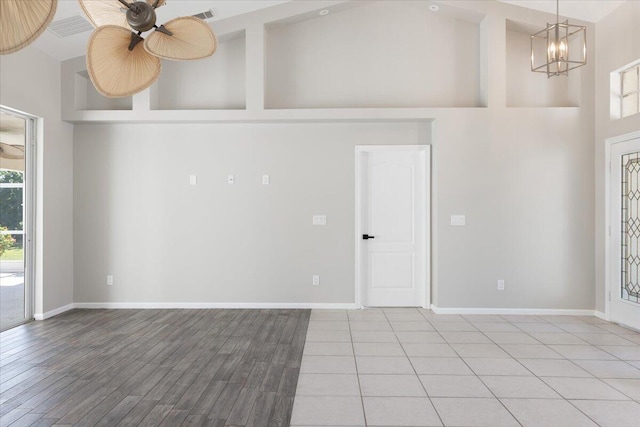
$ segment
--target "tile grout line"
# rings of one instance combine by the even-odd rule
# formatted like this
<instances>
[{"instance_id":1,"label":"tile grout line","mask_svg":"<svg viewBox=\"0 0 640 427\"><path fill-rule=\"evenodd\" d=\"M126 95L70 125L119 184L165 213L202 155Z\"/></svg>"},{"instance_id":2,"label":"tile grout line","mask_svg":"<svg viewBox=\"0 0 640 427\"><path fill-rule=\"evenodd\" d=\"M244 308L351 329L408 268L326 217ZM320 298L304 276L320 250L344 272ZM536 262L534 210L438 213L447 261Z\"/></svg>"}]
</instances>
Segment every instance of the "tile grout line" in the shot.
<instances>
[{"instance_id":1,"label":"tile grout line","mask_svg":"<svg viewBox=\"0 0 640 427\"><path fill-rule=\"evenodd\" d=\"M518 326L519 322L514 323L505 318L498 316L500 320L495 323L500 323L504 322L516 329L513 331L487 331L479 329L473 322L480 322L481 319L472 320L460 315L460 318L471 325L476 332L480 332L481 335L488 339L490 343L505 352L505 346L512 344L520 344L517 342L500 344L488 335L488 333L495 332L503 332L508 333L515 332L530 337L534 342L534 344L528 343L524 343L520 345L539 345L559 356L559 359L549 359L545 357L535 357L532 359L541 360L562 360L570 362L574 366L582 371L586 370L577 364L581 360L592 360L597 361L601 359L570 359L550 347L550 344L546 344L531 334L534 332L529 332ZM545 385L558 394L559 398L524 398L505 398L517 400L519 399L550 400L561 400L568 401L569 404L588 419L593 421L591 417L582 411L572 403L570 399L563 396L545 382L543 378L535 374L528 367L524 366L520 359L526 359L526 356L518 358L508 352L509 358L516 361L523 369L533 375L525 375L529 378L536 378L544 383ZM573 332L560 326L564 323L554 323L550 320L534 316L541 321L539 323L553 326L559 329L557 332L582 340L577 334L582 333L586 334L591 332ZM361 399L363 402L362 389L360 382L360 375L357 369L357 357L353 335L352 323L352 319L347 312L347 318L353 356L356 360L356 374L358 377ZM600 350L613 358L613 361L618 362L622 361L627 366L636 369L639 368L630 362L632 361L624 360L606 350L601 348L597 345L587 341L582 345L591 347ZM396 330L393 326L393 322L388 318L391 313L387 313L383 308L381 311L384 317L394 333L395 339L400 345L407 359L411 361L398 335L399 332L404 332L404 330ZM597 379L605 386L609 387L624 396L628 398L630 402L638 402L616 387L610 385L603 380L610 378L602 378L588 371L584 371L590 376L587 378ZM612 402L623 402L623 400L615 399L572 399L577 401ZM460 355L460 353L453 348L442 335L440 331L434 328L437 334L442 338L445 343L450 346L456 355L464 362L467 367L470 367ZM603 336L609 334L612 336L620 336L614 332L601 328ZM419 311L420 315L426 323L433 327L422 311ZM486 383L471 369L471 371L480 381L486 388ZM591 323L584 321L568 323L573 323L593 326ZM505 406L501 399L497 397L489 387L487 387L491 394ZM621 376L610 379L626 379L633 380L634 378ZM637 345L633 341L628 340L630 349ZM553 377L564 378L578 378L574 376L555 376ZM408 319L401 319L396 322L401 322L405 321L409 322L414 320ZM505 408L512 416L513 415L509 409ZM431 396L427 393L427 397L431 400ZM421 381L422 388L426 390ZM417 373L413 367L416 377ZM523 375L512 375L517 377ZM358 322L356 318L353 322ZM621 338L626 339L623 335ZM548 333L556 333L556 331ZM519 422L515 416L513 417ZM436 413L440 416L437 410ZM406 332L410 332L408 329ZM592 332L595 334L598 332Z\"/></svg>"},{"instance_id":2,"label":"tile grout line","mask_svg":"<svg viewBox=\"0 0 640 427\"><path fill-rule=\"evenodd\" d=\"M425 393L439 420L443 427L446 425L443 420L435 405L434 404L432 399L421 380L402 343L397 335L397 333L387 316L387 313L382 308L382 312L390 326L393 332L409 363L417 379ZM433 326L428 322L425 318L425 322L431 326Z\"/></svg>"},{"instance_id":3,"label":"tile grout line","mask_svg":"<svg viewBox=\"0 0 640 427\"><path fill-rule=\"evenodd\" d=\"M425 321L429 323L443 340L446 343L450 346L453 351L457 354L460 359L475 376L487 389L502 406L512 417L521 427L523 426L521 422L518 419L495 394L484 382L480 377L467 363L453 346L449 343L435 326L425 317ZM472 326L478 331L480 331L463 316L462 316L464 320ZM487 339L491 339L488 336ZM484 334L485 334L481 331L480 332Z\"/></svg>"},{"instance_id":4,"label":"tile grout line","mask_svg":"<svg viewBox=\"0 0 640 427\"><path fill-rule=\"evenodd\" d=\"M587 414L582 411L569 400L556 390L547 383L544 379L537 376L536 374L515 358L512 358L525 369L531 373L535 378L537 378L559 395L562 399L583 414L597 425L600 425ZM499 344L494 341L488 336L481 331L480 332L484 335L492 342L497 345L501 348ZM571 360L566 358L563 360L567 360L575 366L581 369L583 369ZM550 322L545 319L540 317L540 319L549 324L555 326ZM483 380L478 376L479 380L488 388L489 388ZM496 398L500 401L502 405L506 408L506 406L496 395ZM525 333L530 336L529 332L523 331ZM505 319L510 323L517 327L518 326L514 324ZM566 332L573 336L573 333ZM493 395L493 390L490 390L492 393ZM560 355L564 357L564 355L560 354ZM588 372L590 375L592 373ZM532 336L532 338L536 338ZM507 410L511 413L508 409Z\"/></svg>"},{"instance_id":5,"label":"tile grout line","mask_svg":"<svg viewBox=\"0 0 640 427\"><path fill-rule=\"evenodd\" d=\"M524 368L528 371L535 377L542 381L545 385L549 387L555 392L566 402L583 414L597 425L599 425L598 423L589 416L574 405L573 404L570 400L566 398L560 393L552 387L543 379L537 376L537 375L518 360L514 358L515 361L517 362ZM580 367L571 360L565 358L564 355L560 354L560 355L574 365L581 369L583 369ZM553 326L556 326L542 317L539 318L544 321L544 322ZM500 345L494 342L490 337L485 334L486 337L495 344L499 346ZM536 338L532 336L527 332L523 330L523 332L535 339L537 339ZM519 327L517 325L510 322L508 323L510 323L517 327ZM575 336L573 334L566 331L564 332L566 332L573 336ZM479 378L482 382L486 385L482 380L483 379ZM504 407L505 406L503 402L501 401ZM500 400L499 397L498 400ZM517 328L520 329L522 328ZM558 328L561 329L563 328Z\"/></svg>"},{"instance_id":6,"label":"tile grout line","mask_svg":"<svg viewBox=\"0 0 640 427\"><path fill-rule=\"evenodd\" d=\"M565 360L572 364L578 368L588 373L592 377L590 378L596 379L600 382L612 388L621 394L627 397L632 401L635 400L622 391L616 388L611 386L604 381L604 379L591 373L576 363L576 360L596 361L600 361L600 359L572 359L568 358L563 355L558 353L558 354L564 358L559 360ZM636 368L626 361L621 359L615 355L602 349L598 346L585 341L586 345L594 347L610 355L615 358L615 361L620 361L634 368ZM545 322L562 330L566 333L578 339L583 340L578 336L574 334L576 333L567 330L543 318L540 318ZM570 399L568 399L563 396L558 392L561 397L581 412L583 412L573 404ZM600 328L604 331L606 331L602 333L605 335L611 334L615 336L620 337L620 335L608 331L604 329ZM542 381L547 385L552 388L544 379L535 375ZM602 399L572 399L575 400L604 400ZM591 326L595 326L583 321L581 322ZM626 378L608 378L611 379L628 379ZM566 378L576 378L574 377L563 377ZM556 351L555 350L549 347L552 351ZM528 332L524 331L526 333L531 336ZM584 414L591 419L586 413ZM574 324L580 324L579 322Z\"/></svg>"},{"instance_id":7,"label":"tile grout line","mask_svg":"<svg viewBox=\"0 0 640 427\"><path fill-rule=\"evenodd\" d=\"M353 341L351 326L351 320L349 316L349 311L346 312L347 318L347 322L349 330L349 334L351 342L351 346L353 354L354 363L356 371L356 378L358 382L358 388L360 396L359 395L362 407L362 410L364 422L365 427L368 426L367 419L364 402L364 398L360 381L360 377L358 369L358 365L356 357L355 347Z\"/></svg>"}]
</instances>

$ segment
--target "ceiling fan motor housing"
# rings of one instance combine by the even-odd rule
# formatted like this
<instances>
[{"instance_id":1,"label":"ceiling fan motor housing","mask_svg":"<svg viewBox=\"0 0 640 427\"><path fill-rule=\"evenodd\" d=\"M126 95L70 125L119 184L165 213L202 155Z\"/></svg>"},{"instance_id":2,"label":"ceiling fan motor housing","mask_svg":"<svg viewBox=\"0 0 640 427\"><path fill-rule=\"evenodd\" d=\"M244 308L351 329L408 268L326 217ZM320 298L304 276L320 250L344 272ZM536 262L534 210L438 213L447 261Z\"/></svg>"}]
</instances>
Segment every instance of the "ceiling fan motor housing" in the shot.
<instances>
[{"instance_id":1,"label":"ceiling fan motor housing","mask_svg":"<svg viewBox=\"0 0 640 427\"><path fill-rule=\"evenodd\" d=\"M154 8L150 4L145 1L134 2L126 13L127 20L130 26L136 31L145 32L153 28L156 23L156 14Z\"/></svg>"}]
</instances>

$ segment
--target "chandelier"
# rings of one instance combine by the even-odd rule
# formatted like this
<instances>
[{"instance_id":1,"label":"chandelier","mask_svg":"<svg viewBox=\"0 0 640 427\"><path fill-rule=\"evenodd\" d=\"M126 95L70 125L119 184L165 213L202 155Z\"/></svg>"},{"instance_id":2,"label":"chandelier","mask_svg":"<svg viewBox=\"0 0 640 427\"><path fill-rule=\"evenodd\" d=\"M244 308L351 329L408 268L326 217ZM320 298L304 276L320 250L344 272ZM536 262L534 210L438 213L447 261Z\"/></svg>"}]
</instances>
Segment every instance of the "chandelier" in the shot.
<instances>
[{"instance_id":1,"label":"chandelier","mask_svg":"<svg viewBox=\"0 0 640 427\"><path fill-rule=\"evenodd\" d=\"M560 22L559 15L559 0L556 2L556 24L547 24L546 28L531 36L531 72L546 73L548 77L563 75L568 76L569 71L585 65L587 61L586 50L586 27L569 24L567 20Z\"/></svg>"}]
</instances>

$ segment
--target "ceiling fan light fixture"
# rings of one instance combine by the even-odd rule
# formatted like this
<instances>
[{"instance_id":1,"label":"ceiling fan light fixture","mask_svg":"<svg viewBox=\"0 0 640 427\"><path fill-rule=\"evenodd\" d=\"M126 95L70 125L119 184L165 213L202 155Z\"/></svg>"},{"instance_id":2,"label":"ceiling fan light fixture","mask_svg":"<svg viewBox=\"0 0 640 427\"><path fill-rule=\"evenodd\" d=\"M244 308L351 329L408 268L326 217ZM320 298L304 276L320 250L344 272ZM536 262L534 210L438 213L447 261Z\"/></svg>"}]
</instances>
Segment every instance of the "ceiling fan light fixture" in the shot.
<instances>
[{"instance_id":1,"label":"ceiling fan light fixture","mask_svg":"<svg viewBox=\"0 0 640 427\"><path fill-rule=\"evenodd\" d=\"M27 46L37 39L47 27L52 20L55 14L57 6L57 0L0 0L0 54L7 54L15 52Z\"/></svg>"},{"instance_id":2,"label":"ceiling fan light fixture","mask_svg":"<svg viewBox=\"0 0 640 427\"><path fill-rule=\"evenodd\" d=\"M165 4L165 0L78 0L84 12L96 28L90 38L87 48L86 62L89 76L96 90L105 97L114 98L126 97L142 91L151 85L158 79L161 69L160 58L175 60L195 60L213 55L217 49L218 41L212 29L201 19L191 16L173 19L162 25L156 25L156 8ZM141 34L151 30L155 30L145 34Z\"/></svg>"},{"instance_id":3,"label":"ceiling fan light fixture","mask_svg":"<svg viewBox=\"0 0 640 427\"><path fill-rule=\"evenodd\" d=\"M156 14L153 6L146 2L142 1L139 1L132 4L130 8L126 12L126 18L130 27L137 31L144 32L151 30L156 25Z\"/></svg>"},{"instance_id":4,"label":"ceiling fan light fixture","mask_svg":"<svg viewBox=\"0 0 640 427\"><path fill-rule=\"evenodd\" d=\"M557 0L556 24L547 24L546 28L531 36L531 71L547 74L548 78L561 75L568 76L569 71L586 65L587 61L586 34L586 27L569 24L568 19L560 23L559 14L559 0Z\"/></svg>"}]
</instances>

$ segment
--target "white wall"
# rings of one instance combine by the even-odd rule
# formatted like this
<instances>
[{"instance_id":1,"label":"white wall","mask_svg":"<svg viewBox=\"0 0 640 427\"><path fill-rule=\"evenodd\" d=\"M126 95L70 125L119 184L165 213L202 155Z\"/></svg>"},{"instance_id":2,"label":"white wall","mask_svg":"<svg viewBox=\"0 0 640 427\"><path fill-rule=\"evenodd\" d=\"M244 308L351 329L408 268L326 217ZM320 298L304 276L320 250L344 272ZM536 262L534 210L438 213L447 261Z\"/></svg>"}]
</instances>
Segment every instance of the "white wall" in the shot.
<instances>
[{"instance_id":1,"label":"white wall","mask_svg":"<svg viewBox=\"0 0 640 427\"><path fill-rule=\"evenodd\" d=\"M429 11L427 1L374 1L346 10L292 23L270 25L267 30L266 108L410 107L470 107L481 106L480 93L480 15L455 13L445 7L437 14ZM335 84L340 90L331 89Z\"/></svg>"},{"instance_id":2,"label":"white wall","mask_svg":"<svg viewBox=\"0 0 640 427\"><path fill-rule=\"evenodd\" d=\"M640 58L640 1L627 1L621 6L597 24L597 29L596 49L598 53L596 60L596 124L595 153L596 235L596 252L595 256L596 274L595 302L597 310L604 312L605 308L605 255L606 233L605 213L609 203L605 200L605 163L606 139L640 130L640 115L631 116L621 119L610 119L610 73Z\"/></svg>"},{"instance_id":3,"label":"white wall","mask_svg":"<svg viewBox=\"0 0 640 427\"><path fill-rule=\"evenodd\" d=\"M104 115L109 121L118 116L135 124L77 125L74 136L75 302L293 302L354 303L353 229L353 144L432 143L432 301L439 307L594 309L594 168L594 63L573 72L569 78L579 79L574 107L534 108L508 108L507 70L521 70L517 55L507 55L507 19L543 27L553 16L494 2L453 2L471 15L483 14L479 39L479 60L473 69L459 68L479 77L480 92L487 108L451 108L443 103L419 111L419 116L433 118L432 134L425 123L334 123L286 122L287 117L300 118L300 110L269 110L275 92L298 107L337 105L345 107L371 106L367 95L389 93L389 101L375 106L396 107L398 80L381 79L385 87L366 87L351 98L342 97L352 89L352 79L318 80L313 88L305 67L297 68L297 76L307 82L299 91L291 90L289 81L272 80L267 66L267 107L240 113L253 122L277 116L278 124L143 124L160 116L134 110L130 115ZM291 31L303 38L320 33L322 20L293 21L293 28L269 29L265 63L269 64L274 33ZM352 8L336 19L356 34L370 30ZM323 60L338 69L350 70L349 57L334 48L323 51ZM390 73L400 81L410 73L411 58L403 58ZM310 226L313 213L327 213L330 225L323 229ZM261 99L262 83L247 81L247 99ZM247 31L247 46L256 47L257 15L250 16L253 31ZM404 31L423 35L420 19L407 19ZM467 215L467 227L450 227L449 216L455 214ZM436 32L428 35L453 51L457 42ZM290 49L288 62L302 64L308 53ZM335 118L331 110L305 111L310 116ZM259 184L262 173L272 174L273 184L266 189ZM594 58L594 28L589 25L589 57ZM320 273L323 285L314 289L310 284L310 275ZM191 188L186 183L190 173L199 174L199 185ZM228 172L239 176L233 188L223 183ZM261 63L248 56L247 76L257 74L250 64ZM421 45L422 37L410 39L410 52ZM506 291L496 291L496 280L505 279ZM114 273L115 285L106 287L105 277ZM303 7L293 2L277 9ZM221 111L218 120L235 116ZM318 93L329 102L318 105Z\"/></svg>"},{"instance_id":4,"label":"white wall","mask_svg":"<svg viewBox=\"0 0 640 427\"><path fill-rule=\"evenodd\" d=\"M486 112L454 111L440 115L436 121L433 147L435 210L434 216L435 290L434 301L440 307L591 309L593 305L593 216L589 210L593 205L592 166L593 156L589 148L593 133L580 109L490 109ZM454 214L465 214L467 223L465 227L450 227L450 216ZM498 278L506 281L505 291L496 291Z\"/></svg>"},{"instance_id":5,"label":"white wall","mask_svg":"<svg viewBox=\"0 0 640 427\"><path fill-rule=\"evenodd\" d=\"M571 78L548 78L546 73L537 73L531 72L530 52L531 48L531 35L540 29L535 27L519 28L518 24L508 20L507 25L506 49L508 62L507 77L507 106L512 107L571 107L580 106L580 73L572 73Z\"/></svg>"},{"instance_id":6,"label":"white wall","mask_svg":"<svg viewBox=\"0 0 640 427\"><path fill-rule=\"evenodd\" d=\"M161 75L152 92L152 109L169 110L176 109L245 109L245 35L241 33L219 39L218 49L212 57L196 61L164 61Z\"/></svg>"},{"instance_id":7,"label":"white wall","mask_svg":"<svg viewBox=\"0 0 640 427\"><path fill-rule=\"evenodd\" d=\"M358 144L412 144L429 143L427 124L407 123L287 124L196 125L76 125L74 134L75 268L75 302L163 302L210 303L231 302L312 303L354 303L354 180L355 175L354 146ZM313 214L326 214L328 226L312 226ZM311 286L313 274L321 275L321 286ZM114 275L114 286L106 286L106 274ZM197 186L189 186L190 174L197 174ZM270 185L261 185L261 176L270 174ZM235 175L236 184L225 183L229 174Z\"/></svg>"},{"instance_id":8,"label":"white wall","mask_svg":"<svg viewBox=\"0 0 640 427\"><path fill-rule=\"evenodd\" d=\"M73 302L73 274L72 195L73 175L72 171L73 135L72 125L62 122L60 116L61 88L60 64L31 46L21 51L0 58L0 104L43 118L43 136L38 149L38 187L37 256L38 270L35 314L41 314L69 304Z\"/></svg>"}]
</instances>

